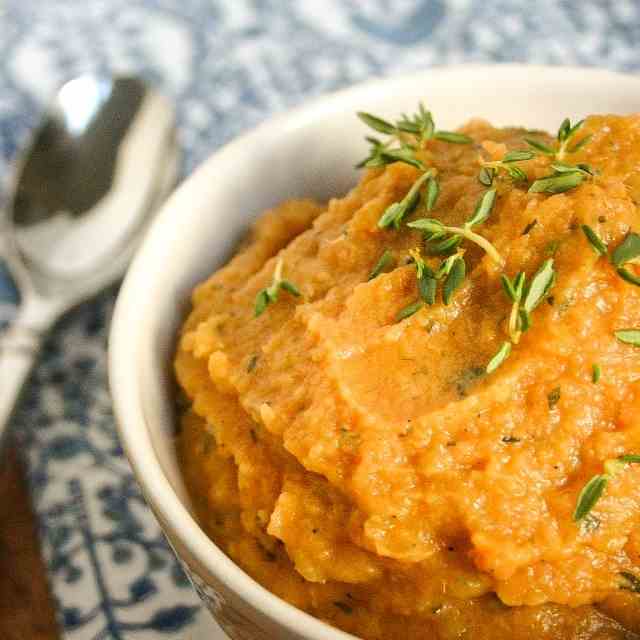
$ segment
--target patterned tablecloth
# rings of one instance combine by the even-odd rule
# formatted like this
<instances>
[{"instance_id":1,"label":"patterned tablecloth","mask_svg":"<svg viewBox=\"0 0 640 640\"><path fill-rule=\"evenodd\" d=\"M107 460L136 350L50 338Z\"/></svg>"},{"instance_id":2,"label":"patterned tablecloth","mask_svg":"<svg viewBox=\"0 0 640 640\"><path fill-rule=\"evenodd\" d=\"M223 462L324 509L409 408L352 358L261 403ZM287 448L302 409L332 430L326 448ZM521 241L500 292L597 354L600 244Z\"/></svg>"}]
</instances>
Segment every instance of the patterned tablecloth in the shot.
<instances>
[{"instance_id":1,"label":"patterned tablecloth","mask_svg":"<svg viewBox=\"0 0 640 640\"><path fill-rule=\"evenodd\" d=\"M12 158L38 119L43 105L63 81L85 71L134 71L142 73L176 101L186 173L220 145L270 115L315 96L375 75L387 75L437 64L484 61L595 65L631 71L640 66L640 5L632 0L565 0L342 0L0 0L0 178L7 178ZM30 486L39 521L43 549L61 621L69 639L188 638L199 615L199 605L143 500L116 438L107 388L105 346L115 289L67 315L50 336L21 408L15 418L16 434L28 464ZM0 326L10 321L18 299L5 274L0 271Z\"/></svg>"}]
</instances>

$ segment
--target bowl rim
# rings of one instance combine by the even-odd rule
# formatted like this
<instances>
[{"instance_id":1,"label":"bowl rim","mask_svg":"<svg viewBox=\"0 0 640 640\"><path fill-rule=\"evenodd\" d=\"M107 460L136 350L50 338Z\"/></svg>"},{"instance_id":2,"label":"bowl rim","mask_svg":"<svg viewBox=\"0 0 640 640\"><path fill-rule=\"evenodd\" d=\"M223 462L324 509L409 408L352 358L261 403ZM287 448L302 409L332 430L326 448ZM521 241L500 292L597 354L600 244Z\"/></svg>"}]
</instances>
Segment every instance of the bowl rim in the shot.
<instances>
[{"instance_id":1,"label":"bowl rim","mask_svg":"<svg viewBox=\"0 0 640 640\"><path fill-rule=\"evenodd\" d=\"M358 640L354 636L331 626L281 599L254 580L229 558L206 534L176 494L158 461L145 425L135 351L137 319L149 312L139 302L154 273L174 220L174 212L183 207L218 166L245 152L275 129L285 134L340 108L341 104L373 90L393 91L409 83L445 75L460 76L492 74L503 82L512 74L525 74L533 83L571 81L577 86L588 81L600 80L617 81L636 84L640 94L640 78L627 73L591 67L514 64L461 64L426 68L411 73L388 77L377 77L343 89L322 95L295 108L269 118L259 125L216 150L187 177L161 208L134 259L119 292L111 324L108 359L109 381L118 431L126 455L147 500L161 522L195 559L232 592L236 593L273 622L309 640Z\"/></svg>"}]
</instances>

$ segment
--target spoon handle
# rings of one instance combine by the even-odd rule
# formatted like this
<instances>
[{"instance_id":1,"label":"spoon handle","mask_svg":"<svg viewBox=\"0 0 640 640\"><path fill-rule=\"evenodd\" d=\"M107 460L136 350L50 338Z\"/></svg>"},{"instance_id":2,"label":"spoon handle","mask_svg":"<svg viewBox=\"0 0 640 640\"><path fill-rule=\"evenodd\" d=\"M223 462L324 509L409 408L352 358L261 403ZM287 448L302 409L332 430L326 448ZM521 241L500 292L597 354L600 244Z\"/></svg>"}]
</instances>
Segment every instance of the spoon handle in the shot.
<instances>
[{"instance_id":1,"label":"spoon handle","mask_svg":"<svg viewBox=\"0 0 640 640\"><path fill-rule=\"evenodd\" d=\"M8 440L9 424L22 390L39 352L45 332L51 325L56 317L51 308L37 299L28 297L24 301L13 324L0 338L0 459Z\"/></svg>"}]
</instances>

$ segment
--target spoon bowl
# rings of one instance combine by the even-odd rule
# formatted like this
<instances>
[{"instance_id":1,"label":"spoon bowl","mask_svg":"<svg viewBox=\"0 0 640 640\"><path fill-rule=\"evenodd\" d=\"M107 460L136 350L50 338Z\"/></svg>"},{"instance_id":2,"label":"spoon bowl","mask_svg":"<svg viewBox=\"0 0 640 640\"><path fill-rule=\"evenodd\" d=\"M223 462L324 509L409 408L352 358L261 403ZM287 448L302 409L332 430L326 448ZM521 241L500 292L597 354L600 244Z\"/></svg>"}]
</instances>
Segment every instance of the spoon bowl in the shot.
<instances>
[{"instance_id":1,"label":"spoon bowl","mask_svg":"<svg viewBox=\"0 0 640 640\"><path fill-rule=\"evenodd\" d=\"M44 332L67 310L95 294L122 276L152 215L176 183L180 156L176 141L173 110L168 101L139 78L126 76L111 78L83 75L63 85L53 100L33 138L16 164L8 206L0 221L0 255L6 262L19 290L21 305L14 323L0 341L0 450L5 439L7 425L21 387L32 366Z\"/></svg>"}]
</instances>

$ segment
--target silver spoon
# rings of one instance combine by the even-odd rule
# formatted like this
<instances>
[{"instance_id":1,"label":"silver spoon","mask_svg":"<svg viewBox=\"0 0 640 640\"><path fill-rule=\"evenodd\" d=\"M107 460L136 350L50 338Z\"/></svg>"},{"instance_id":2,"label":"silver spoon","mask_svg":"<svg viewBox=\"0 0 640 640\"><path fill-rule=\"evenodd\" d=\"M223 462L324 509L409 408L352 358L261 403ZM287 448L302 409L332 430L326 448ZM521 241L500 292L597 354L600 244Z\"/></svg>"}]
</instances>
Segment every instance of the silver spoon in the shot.
<instances>
[{"instance_id":1,"label":"silver spoon","mask_svg":"<svg viewBox=\"0 0 640 640\"><path fill-rule=\"evenodd\" d=\"M21 298L21 304L12 325L0 340L0 453L7 440L8 424L22 387L34 363L45 332L69 309L92 296L121 277L153 213L175 184L178 175L180 154L176 143L173 110L170 103L136 77L103 78L86 75L70 81L60 89L32 140L19 161L12 182L11 195L5 215L0 217L0 252L15 279Z\"/></svg>"}]
</instances>

